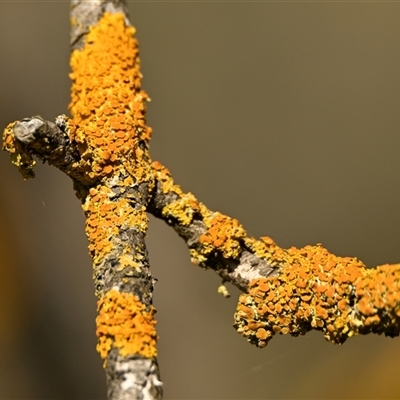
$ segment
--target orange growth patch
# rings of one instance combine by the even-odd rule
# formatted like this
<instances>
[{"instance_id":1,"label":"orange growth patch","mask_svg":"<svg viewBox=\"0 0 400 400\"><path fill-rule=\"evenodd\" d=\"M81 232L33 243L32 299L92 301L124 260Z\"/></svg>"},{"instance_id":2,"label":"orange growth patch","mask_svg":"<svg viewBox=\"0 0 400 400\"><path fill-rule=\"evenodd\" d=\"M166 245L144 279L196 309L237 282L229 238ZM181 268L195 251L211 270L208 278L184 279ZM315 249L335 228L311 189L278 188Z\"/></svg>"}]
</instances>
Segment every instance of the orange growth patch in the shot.
<instances>
[{"instance_id":1,"label":"orange growth patch","mask_svg":"<svg viewBox=\"0 0 400 400\"><path fill-rule=\"evenodd\" d=\"M135 28L126 25L124 15L120 13L105 13L96 25L91 27L86 39L84 47L79 50L74 50L71 56L71 71L72 87L70 109L76 131L74 138L80 146L81 158L87 160L92 160L92 166L91 171L86 173L92 178L96 176L100 178L118 170L118 164L125 165L132 164L130 170L134 170L133 166L138 155L136 145L138 138L148 140L149 136L148 129L145 124L145 103L148 99L147 95L140 87L141 74L139 69L138 44L134 37ZM109 160L120 162L112 167L104 162ZM135 113L140 113L140 121L135 117Z\"/></svg>"},{"instance_id":2,"label":"orange growth patch","mask_svg":"<svg viewBox=\"0 0 400 400\"><path fill-rule=\"evenodd\" d=\"M217 212L215 213L208 213L210 214L203 219L208 229L199 239L203 246L203 253L208 254L216 250L220 251L225 258L236 258L239 256L241 249L240 240L245 239L246 233L244 229L237 220Z\"/></svg>"},{"instance_id":3,"label":"orange growth patch","mask_svg":"<svg viewBox=\"0 0 400 400\"><path fill-rule=\"evenodd\" d=\"M153 306L147 311L145 306L134 294L119 292L115 290L110 290L98 302L98 316L96 320L97 329L96 334L98 338L97 350L104 360L112 348L118 348L121 355L125 356L138 354L148 358L157 357L157 347L156 349L157 336L155 327L156 323L154 318L155 310Z\"/></svg>"},{"instance_id":4,"label":"orange growth patch","mask_svg":"<svg viewBox=\"0 0 400 400\"><path fill-rule=\"evenodd\" d=\"M389 336L398 336L400 331L400 265L387 265L371 269L365 268L364 264L355 258L347 257L338 257L331 254L321 246L307 246L301 249L292 248L288 250L279 249L268 241L271 247L262 249L271 253L269 260L279 266L279 277L254 279L249 285L249 293L240 296L235 316L235 327L251 342L263 348L275 333L298 335L305 333L313 328L322 331L326 339L331 342L341 344L349 337L361 333L383 333ZM263 330L253 329L258 323L264 323ZM249 244L253 246L258 242L254 240ZM270 333L267 337L264 330Z\"/></svg>"}]
</instances>

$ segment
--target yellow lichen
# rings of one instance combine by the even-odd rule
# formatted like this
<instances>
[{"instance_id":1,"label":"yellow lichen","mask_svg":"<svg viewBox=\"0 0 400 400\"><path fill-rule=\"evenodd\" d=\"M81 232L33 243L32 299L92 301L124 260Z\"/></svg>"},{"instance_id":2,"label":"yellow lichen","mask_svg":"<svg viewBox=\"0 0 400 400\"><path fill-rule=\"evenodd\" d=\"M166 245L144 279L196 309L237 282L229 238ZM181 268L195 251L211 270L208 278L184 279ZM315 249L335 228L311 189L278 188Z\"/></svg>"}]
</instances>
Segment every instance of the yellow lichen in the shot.
<instances>
[{"instance_id":1,"label":"yellow lichen","mask_svg":"<svg viewBox=\"0 0 400 400\"><path fill-rule=\"evenodd\" d=\"M229 298L230 296L230 294L227 288L224 284L222 284L218 287L217 292L222 295L226 298Z\"/></svg>"},{"instance_id":2,"label":"yellow lichen","mask_svg":"<svg viewBox=\"0 0 400 400\"><path fill-rule=\"evenodd\" d=\"M162 190L164 194L171 192L176 194L180 196L183 194L182 190L179 186L175 184L170 173L168 169L159 162L155 160L152 164L152 166L156 174L159 181L162 185Z\"/></svg>"},{"instance_id":3,"label":"yellow lichen","mask_svg":"<svg viewBox=\"0 0 400 400\"><path fill-rule=\"evenodd\" d=\"M181 197L177 200L165 206L162 210L162 215L165 217L172 217L176 219L183 225L188 225L192 222L194 214L199 211L199 208L197 200L191 193L187 193Z\"/></svg>"},{"instance_id":4,"label":"yellow lichen","mask_svg":"<svg viewBox=\"0 0 400 400\"><path fill-rule=\"evenodd\" d=\"M161 184L161 189L164 194L169 193L173 194L178 197L176 200L164 206L161 213L165 217L173 217L182 225L190 225L196 215L204 224L207 230L199 237L200 248L194 249L190 249L191 259L194 264L207 267L207 258L212 254L219 253L226 258L238 258L242 250L242 242L246 237L246 233L244 229L237 220L229 217L218 212L211 212L206 206L200 202L190 193L185 194L179 186L175 184L168 170L160 162L153 162L152 166L159 183Z\"/></svg>"},{"instance_id":5,"label":"yellow lichen","mask_svg":"<svg viewBox=\"0 0 400 400\"><path fill-rule=\"evenodd\" d=\"M157 336L155 328L156 322L154 318L155 310L152 306L146 312L146 307L135 295L128 293L122 293L115 290L109 290L98 302L98 316L96 319L98 341L97 350L104 360L112 348L118 348L121 355L126 356L138 354L149 358L157 356L157 347L156 349Z\"/></svg>"}]
</instances>

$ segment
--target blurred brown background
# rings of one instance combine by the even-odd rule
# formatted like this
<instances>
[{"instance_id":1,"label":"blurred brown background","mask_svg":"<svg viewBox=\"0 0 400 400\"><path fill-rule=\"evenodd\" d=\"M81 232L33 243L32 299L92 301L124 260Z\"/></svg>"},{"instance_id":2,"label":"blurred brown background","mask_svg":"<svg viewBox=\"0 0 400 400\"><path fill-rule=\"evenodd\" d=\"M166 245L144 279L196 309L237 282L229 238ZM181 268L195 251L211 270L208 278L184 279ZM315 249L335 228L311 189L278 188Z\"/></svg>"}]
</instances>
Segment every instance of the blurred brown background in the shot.
<instances>
[{"instance_id":1,"label":"blurred brown background","mask_svg":"<svg viewBox=\"0 0 400 400\"><path fill-rule=\"evenodd\" d=\"M212 208L239 219L252 236L271 235L282 247L321 243L337 255L356 255L370 266L391 262L400 262L399 233L400 112L400 3L299 3L167 2L129 2L131 20L138 29L145 87L154 101L149 105L148 122L153 127L152 156L168 166L178 183ZM105 377L95 347L95 303L82 213L69 179L51 167L38 165L36 180L24 182L3 151L0 155L0 399L106 399ZM356 337L339 347L326 342L318 332L298 338L278 336L262 351L250 345L231 327L238 291L230 286L232 297L228 301L217 294L218 276L191 265L184 243L163 223L152 218L148 242L152 267L158 280L155 294L160 338L160 361L166 399L371 399L400 398L399 371L400 339L377 337ZM69 100L68 2L0 2L0 125L37 113L52 121L57 114L66 113Z\"/></svg>"}]
</instances>

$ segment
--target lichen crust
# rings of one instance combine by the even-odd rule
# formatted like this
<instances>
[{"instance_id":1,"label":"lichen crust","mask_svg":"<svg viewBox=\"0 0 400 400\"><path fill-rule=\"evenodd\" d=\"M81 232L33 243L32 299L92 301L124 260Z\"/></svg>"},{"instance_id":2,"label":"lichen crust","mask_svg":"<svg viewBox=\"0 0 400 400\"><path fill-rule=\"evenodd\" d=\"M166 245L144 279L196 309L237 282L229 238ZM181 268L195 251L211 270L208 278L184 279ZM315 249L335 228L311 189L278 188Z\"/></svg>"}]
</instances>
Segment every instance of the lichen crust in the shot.
<instances>
[{"instance_id":1,"label":"lichen crust","mask_svg":"<svg viewBox=\"0 0 400 400\"><path fill-rule=\"evenodd\" d=\"M121 13L107 13L91 28L85 39L83 48L74 50L71 55L71 68L72 90L70 108L72 118L67 123L68 134L71 142L76 144L81 160L77 166L92 184L80 194L86 216L86 232L89 242L89 248L95 272L108 258L117 259L120 268L129 267L138 267L142 264L136 258L140 256L127 240L121 240L121 231L134 230L145 233L148 223L145 208L148 194L154 184L154 179L148 151L148 143L151 133L151 128L147 127L145 118L147 95L141 88L140 61L138 55L138 43L134 37L135 28L126 24L125 16ZM138 190L141 183L147 187L147 192ZM96 283L96 288L102 286Z\"/></svg>"},{"instance_id":2,"label":"lichen crust","mask_svg":"<svg viewBox=\"0 0 400 400\"><path fill-rule=\"evenodd\" d=\"M157 357L157 352L156 343L158 339L155 328L156 322L154 318L155 309L152 305L147 309L145 305L139 301L138 297L130 293L125 293L112 289L105 294L98 302L98 315L96 319L96 324L97 328L96 333L98 340L97 349L102 359L106 359L109 353L112 348L117 348L121 356L125 357L129 356L138 355L148 358Z\"/></svg>"},{"instance_id":3,"label":"lichen crust","mask_svg":"<svg viewBox=\"0 0 400 400\"><path fill-rule=\"evenodd\" d=\"M383 265L373 269L367 269L363 263L356 258L335 256L320 245L304 247L300 249L294 248L285 251L276 249L275 259L277 252L285 258L281 264L279 276L268 278L260 278L250 282L248 292L240 296L234 319L234 327L251 342L259 347L265 347L270 339L277 333L297 336L305 333L312 329L320 330L328 341L341 345L347 338L358 334L377 333L392 337L400 335L400 265ZM268 244L274 243L266 238Z\"/></svg>"},{"instance_id":4,"label":"lichen crust","mask_svg":"<svg viewBox=\"0 0 400 400\"><path fill-rule=\"evenodd\" d=\"M135 28L126 25L124 15L120 13L110 13L106 12L96 25L91 27L82 49L73 51L71 55L71 71L72 86L70 108L74 126L73 138L77 144L81 158L87 162L86 172L89 178L109 176L120 169L125 169L132 173L140 180L147 180L149 171L145 163L139 163L145 152L138 145L139 141L147 142L151 135L151 128L147 127L145 117L146 108L145 103L149 100L148 96L141 88L140 61L138 55L138 43L134 37Z\"/></svg>"},{"instance_id":5,"label":"lichen crust","mask_svg":"<svg viewBox=\"0 0 400 400\"><path fill-rule=\"evenodd\" d=\"M119 265L123 267L127 265L131 266L135 265L135 260L129 258L128 254L132 254L131 243L119 240L119 231L124 228L134 227L141 232L146 232L148 225L148 218L144 209L137 209L131 205L129 201L125 198L116 196L112 190L105 186L99 185L91 188L83 206L86 216L86 234L88 238L90 254L93 260L94 268L101 263L116 246L118 244L119 248L118 252L120 255ZM132 182L132 178L128 175L123 181L128 188Z\"/></svg>"},{"instance_id":6,"label":"lichen crust","mask_svg":"<svg viewBox=\"0 0 400 400\"><path fill-rule=\"evenodd\" d=\"M210 210L191 193L184 193L179 185L175 184L169 170L156 160L152 165L156 178L161 185L161 189L164 194L170 194L177 199L165 205L162 209L162 217L168 220L172 219L176 221L182 226L190 226L195 220L201 221L206 229L200 236L196 248L190 248L192 262L198 266L207 267L208 259L216 253L220 254L227 259L229 258L238 260L242 249L242 245L246 236L246 232L240 223L235 219L227 216L219 212L214 212Z\"/></svg>"}]
</instances>

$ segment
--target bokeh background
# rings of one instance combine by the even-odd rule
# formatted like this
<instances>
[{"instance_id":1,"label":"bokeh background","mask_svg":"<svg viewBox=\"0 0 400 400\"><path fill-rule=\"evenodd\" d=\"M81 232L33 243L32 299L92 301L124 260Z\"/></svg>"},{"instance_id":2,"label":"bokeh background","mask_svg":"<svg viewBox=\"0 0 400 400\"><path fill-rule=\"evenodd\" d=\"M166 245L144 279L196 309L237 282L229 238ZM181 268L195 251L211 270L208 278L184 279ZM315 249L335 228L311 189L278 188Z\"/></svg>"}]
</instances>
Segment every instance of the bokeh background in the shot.
<instances>
[{"instance_id":1,"label":"bokeh background","mask_svg":"<svg viewBox=\"0 0 400 400\"><path fill-rule=\"evenodd\" d=\"M359 257L369 266L400 261L399 233L400 111L400 2L129 2L130 18L138 29L145 88L151 96L147 121L154 129L151 156L165 164L185 190L192 192L209 207L239 219L251 236L271 235L283 247L320 243L338 255ZM82 213L69 179L53 168L38 164L36 179L24 182L3 151L0 158L0 399L106 399L105 377L95 347L95 321L96 307ZM152 218L148 241L152 269L158 280L155 295L158 319L160 363L166 399L400 399L399 370L400 340L381 337L357 337L340 346L329 345L317 331L302 337L276 336L263 351L251 346L231 328L238 290L229 285L232 297L227 300L217 294L218 276L191 265L184 243L162 222ZM64 1L0 2L0 125L37 113L48 119L67 112L69 97L69 3Z\"/></svg>"}]
</instances>

